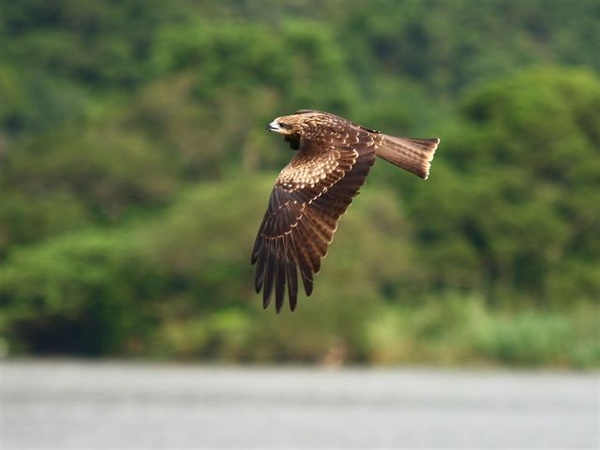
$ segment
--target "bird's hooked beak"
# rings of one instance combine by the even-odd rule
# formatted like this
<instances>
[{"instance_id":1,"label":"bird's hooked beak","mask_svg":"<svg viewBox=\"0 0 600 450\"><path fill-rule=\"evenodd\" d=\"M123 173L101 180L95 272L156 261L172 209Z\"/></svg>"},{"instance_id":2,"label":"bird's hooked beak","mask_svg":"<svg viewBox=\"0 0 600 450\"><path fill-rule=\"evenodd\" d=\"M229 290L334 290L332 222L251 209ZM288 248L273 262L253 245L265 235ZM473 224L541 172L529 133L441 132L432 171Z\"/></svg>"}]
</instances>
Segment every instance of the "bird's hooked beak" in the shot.
<instances>
[{"instance_id":1,"label":"bird's hooked beak","mask_svg":"<svg viewBox=\"0 0 600 450\"><path fill-rule=\"evenodd\" d=\"M267 125L266 130L280 133L282 130L282 128L277 121L277 119L276 119Z\"/></svg>"}]
</instances>

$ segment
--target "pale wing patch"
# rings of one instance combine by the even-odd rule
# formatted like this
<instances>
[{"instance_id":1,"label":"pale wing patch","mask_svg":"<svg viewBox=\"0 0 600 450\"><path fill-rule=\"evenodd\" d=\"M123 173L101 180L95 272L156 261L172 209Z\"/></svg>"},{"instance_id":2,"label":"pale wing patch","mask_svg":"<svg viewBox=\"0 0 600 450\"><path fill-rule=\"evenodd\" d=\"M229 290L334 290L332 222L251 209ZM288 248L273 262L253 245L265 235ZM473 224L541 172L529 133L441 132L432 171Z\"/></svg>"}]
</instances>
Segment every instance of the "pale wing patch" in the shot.
<instances>
[{"instance_id":1,"label":"pale wing patch","mask_svg":"<svg viewBox=\"0 0 600 450\"><path fill-rule=\"evenodd\" d=\"M310 156L298 155L281 171L277 179L277 184L288 191L302 189L309 187L313 187L324 180L331 174L336 174L334 182L344 175L344 170L338 170L340 163L340 152L331 148L329 152L323 153L317 156L312 155ZM355 151L354 161L358 155Z\"/></svg>"},{"instance_id":2,"label":"pale wing patch","mask_svg":"<svg viewBox=\"0 0 600 450\"><path fill-rule=\"evenodd\" d=\"M336 183L345 176L346 172L352 169L359 155L357 151L343 152L343 157L340 151L333 150L323 154L317 159L308 159L300 157L294 158L279 174L270 207L268 221L271 225L265 228L276 232L272 234L262 234L267 239L277 239L292 232L304 215L306 208L323 195ZM293 197L284 198L282 191L286 192Z\"/></svg>"}]
</instances>

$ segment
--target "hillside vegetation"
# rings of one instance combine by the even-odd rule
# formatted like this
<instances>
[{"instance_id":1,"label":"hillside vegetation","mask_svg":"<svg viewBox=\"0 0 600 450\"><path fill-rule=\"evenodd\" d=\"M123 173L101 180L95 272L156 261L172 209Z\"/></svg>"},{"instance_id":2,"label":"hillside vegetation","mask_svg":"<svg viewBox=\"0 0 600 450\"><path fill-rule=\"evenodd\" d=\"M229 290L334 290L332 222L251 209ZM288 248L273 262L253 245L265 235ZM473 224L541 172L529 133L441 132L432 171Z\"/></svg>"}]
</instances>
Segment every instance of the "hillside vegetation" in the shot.
<instances>
[{"instance_id":1,"label":"hillside vegetation","mask_svg":"<svg viewBox=\"0 0 600 450\"><path fill-rule=\"evenodd\" d=\"M586 368L600 366L600 65L598 54L600 2L345 2L306 0L189 2L25 0L0 3L0 329L3 345L10 354L106 356L245 362L327 362L461 364L497 364ZM254 290L250 251L277 172L293 155L279 137L263 131L272 118L303 108L327 110L393 135L443 138L427 182L379 161L340 227L310 298L301 297L296 313L264 311Z\"/></svg>"}]
</instances>

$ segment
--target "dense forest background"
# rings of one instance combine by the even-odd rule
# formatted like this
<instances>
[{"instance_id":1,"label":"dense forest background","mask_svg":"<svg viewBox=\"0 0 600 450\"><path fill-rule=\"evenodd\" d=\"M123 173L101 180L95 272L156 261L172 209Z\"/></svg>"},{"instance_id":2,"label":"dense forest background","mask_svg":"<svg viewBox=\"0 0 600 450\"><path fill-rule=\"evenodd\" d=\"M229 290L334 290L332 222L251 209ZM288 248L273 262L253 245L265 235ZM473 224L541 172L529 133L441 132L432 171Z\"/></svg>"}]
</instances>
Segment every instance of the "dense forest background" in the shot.
<instances>
[{"instance_id":1,"label":"dense forest background","mask_svg":"<svg viewBox=\"0 0 600 450\"><path fill-rule=\"evenodd\" d=\"M313 0L267 1L20 0L0 2L0 285L2 352L14 355L73 355L251 362L498 364L587 368L600 366L600 2L328 1ZM429 180L422 181L380 160L340 227L310 298L301 297L296 313L263 311L254 290L250 251L277 172L293 155L279 137L263 131L272 118L301 108L324 109L393 135L442 138Z\"/></svg>"}]
</instances>

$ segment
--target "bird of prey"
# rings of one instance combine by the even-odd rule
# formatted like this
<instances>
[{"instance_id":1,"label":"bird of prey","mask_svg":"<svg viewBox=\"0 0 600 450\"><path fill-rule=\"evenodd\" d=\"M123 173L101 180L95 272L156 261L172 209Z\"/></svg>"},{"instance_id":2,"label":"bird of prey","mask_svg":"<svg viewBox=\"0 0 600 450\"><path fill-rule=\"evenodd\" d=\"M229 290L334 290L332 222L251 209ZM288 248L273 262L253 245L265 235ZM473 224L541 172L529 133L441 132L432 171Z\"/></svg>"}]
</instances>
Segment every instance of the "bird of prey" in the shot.
<instances>
[{"instance_id":1,"label":"bird of prey","mask_svg":"<svg viewBox=\"0 0 600 450\"><path fill-rule=\"evenodd\" d=\"M417 139L394 137L359 125L330 113L313 110L300 110L293 114L276 118L267 127L268 131L279 133L296 153L289 163L280 173L271 194L267 210L259 229L252 252L251 262L256 265L255 287L257 293L263 290L263 307L268 308L274 290L276 313L281 311L287 291L291 311L296 308L298 292L298 274L302 282L306 295L310 296L313 289L313 276L319 272L321 260L326 254L341 217L347 209L363 184L377 156L424 179L428 178L430 165L439 142L439 138Z\"/></svg>"}]
</instances>

